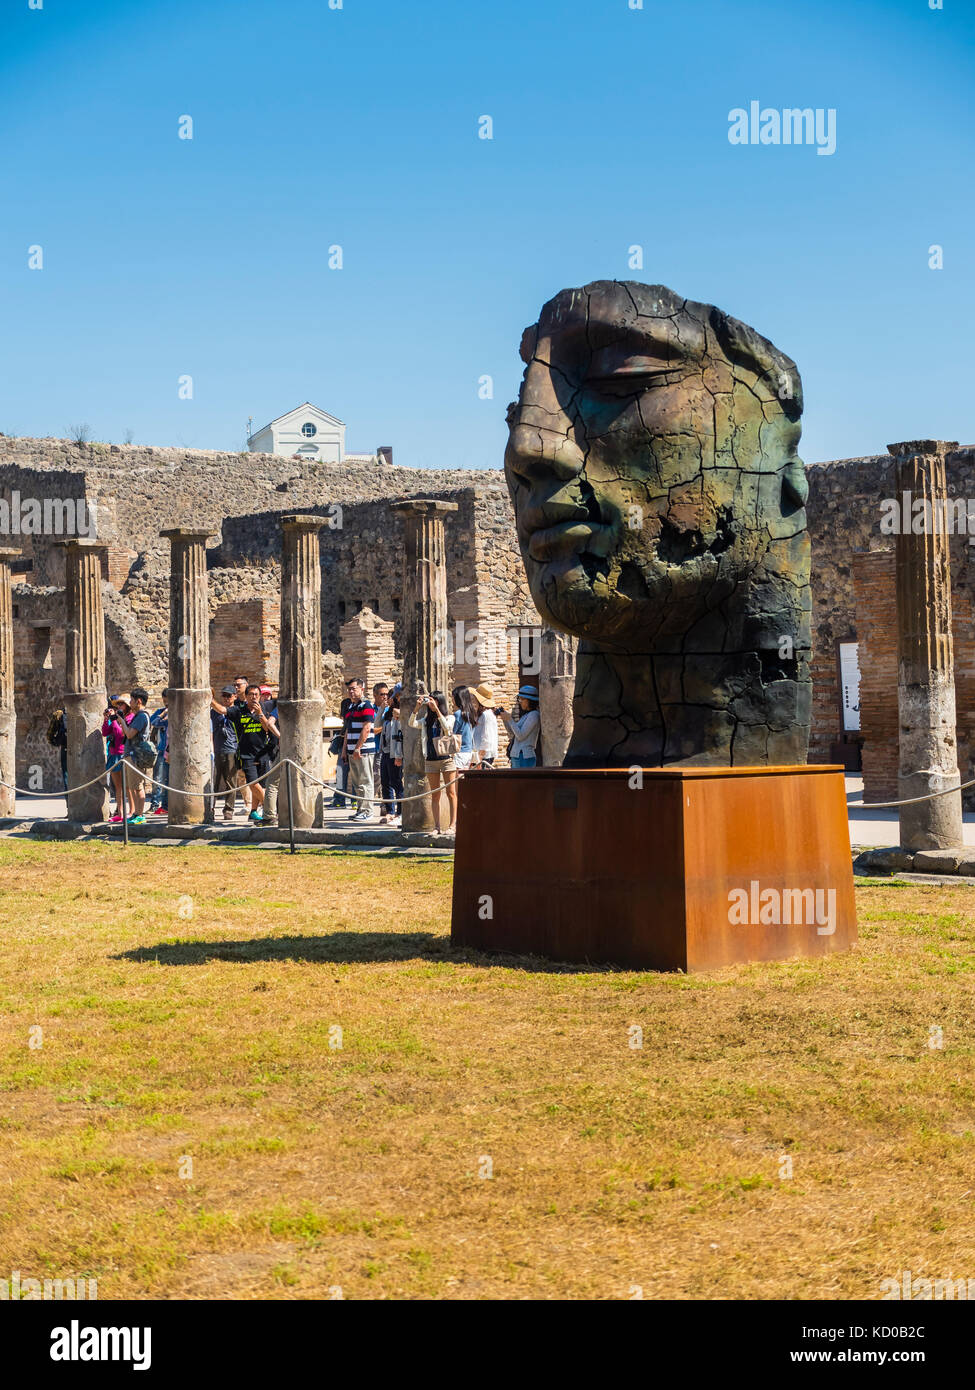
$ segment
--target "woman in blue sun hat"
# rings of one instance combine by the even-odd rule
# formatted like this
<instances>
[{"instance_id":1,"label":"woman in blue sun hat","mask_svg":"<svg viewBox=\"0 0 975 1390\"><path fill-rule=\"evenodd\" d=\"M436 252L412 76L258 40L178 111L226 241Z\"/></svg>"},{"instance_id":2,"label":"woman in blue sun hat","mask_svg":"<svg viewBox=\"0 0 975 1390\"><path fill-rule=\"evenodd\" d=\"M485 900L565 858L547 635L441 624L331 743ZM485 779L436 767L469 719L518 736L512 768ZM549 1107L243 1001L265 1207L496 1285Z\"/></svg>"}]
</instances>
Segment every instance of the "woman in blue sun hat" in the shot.
<instances>
[{"instance_id":1,"label":"woman in blue sun hat","mask_svg":"<svg viewBox=\"0 0 975 1390\"><path fill-rule=\"evenodd\" d=\"M517 695L517 709L509 713L503 710L497 711L508 729L513 739L510 755L511 768L533 768L537 766L536 746L540 732L540 717L538 703L538 691L536 687L525 685L519 688Z\"/></svg>"}]
</instances>

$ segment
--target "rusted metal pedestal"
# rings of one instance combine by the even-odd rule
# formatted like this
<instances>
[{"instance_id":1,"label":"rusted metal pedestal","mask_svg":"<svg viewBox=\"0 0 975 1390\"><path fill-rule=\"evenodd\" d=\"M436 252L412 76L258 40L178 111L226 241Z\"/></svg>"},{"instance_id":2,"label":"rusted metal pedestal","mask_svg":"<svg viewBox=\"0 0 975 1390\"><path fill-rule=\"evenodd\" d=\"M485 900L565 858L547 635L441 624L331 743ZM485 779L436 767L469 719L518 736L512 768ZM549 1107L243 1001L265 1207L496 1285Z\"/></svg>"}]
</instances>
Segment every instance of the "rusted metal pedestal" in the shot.
<instances>
[{"instance_id":1,"label":"rusted metal pedestal","mask_svg":"<svg viewBox=\"0 0 975 1390\"><path fill-rule=\"evenodd\" d=\"M852 864L842 768L831 766L645 769L638 788L631 770L532 769L475 773L461 780L453 887L452 945L482 950L530 954L573 963L598 962L643 969L697 971L750 961L822 956L851 946L856 938Z\"/></svg>"}]
</instances>

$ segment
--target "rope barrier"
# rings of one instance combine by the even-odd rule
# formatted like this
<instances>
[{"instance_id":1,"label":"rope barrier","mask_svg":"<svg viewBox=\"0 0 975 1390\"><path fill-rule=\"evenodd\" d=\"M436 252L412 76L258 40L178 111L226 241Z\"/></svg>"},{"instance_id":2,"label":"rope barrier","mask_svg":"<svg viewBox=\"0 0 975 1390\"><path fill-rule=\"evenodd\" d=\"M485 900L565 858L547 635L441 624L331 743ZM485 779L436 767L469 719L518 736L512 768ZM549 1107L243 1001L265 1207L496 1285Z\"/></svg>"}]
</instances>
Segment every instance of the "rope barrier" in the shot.
<instances>
[{"instance_id":1,"label":"rope barrier","mask_svg":"<svg viewBox=\"0 0 975 1390\"><path fill-rule=\"evenodd\" d=\"M848 802L848 808L865 809L871 809L892 808L904 805L915 804L965 790L975 785L975 778L957 786L947 788L918 797L909 798L893 801L874 803Z\"/></svg>"},{"instance_id":2,"label":"rope barrier","mask_svg":"<svg viewBox=\"0 0 975 1390\"><path fill-rule=\"evenodd\" d=\"M201 796L213 800L267 781L279 770L289 765L298 771L301 776L325 789L331 789L353 801L367 800L348 790L339 788L337 781L329 782L317 777L291 758L285 759L274 764L268 772L250 781L219 791L175 788L152 777L125 757L124 764L142 780L154 786L179 794ZM847 802L848 809L890 809L905 805L917 804L975 787L975 778L956 786L947 788L917 797L873 803ZM0 779L0 786L13 790L18 797L50 798L52 792L23 789ZM391 797L397 804L426 797L432 793L428 790L409 796ZM104 780L107 772L69 790L72 794ZM472 769L455 771L454 781L462 780ZM383 797L374 795L370 800L382 802Z\"/></svg>"},{"instance_id":3,"label":"rope barrier","mask_svg":"<svg viewBox=\"0 0 975 1390\"><path fill-rule=\"evenodd\" d=\"M347 789L340 789L337 782L328 782L317 777L291 758L276 762L267 772L249 782L239 783L219 791L175 788L170 784L156 779L137 767L130 759L124 758L118 766L125 765L143 781L170 792L213 799L225 797L232 791L237 792L266 781L288 765L294 768L304 777L325 789L333 789L352 801L363 801L367 799ZM17 796L40 798L50 798L52 793L48 791L36 791L22 789L0 779L0 786L13 790ZM69 788L70 793L78 792L105 780L106 772L76 787ZM422 798L431 795L429 790L414 795L393 797L397 804ZM467 775L467 771L456 771L455 780L460 780ZM382 795L373 795L372 801L383 801Z\"/></svg>"}]
</instances>

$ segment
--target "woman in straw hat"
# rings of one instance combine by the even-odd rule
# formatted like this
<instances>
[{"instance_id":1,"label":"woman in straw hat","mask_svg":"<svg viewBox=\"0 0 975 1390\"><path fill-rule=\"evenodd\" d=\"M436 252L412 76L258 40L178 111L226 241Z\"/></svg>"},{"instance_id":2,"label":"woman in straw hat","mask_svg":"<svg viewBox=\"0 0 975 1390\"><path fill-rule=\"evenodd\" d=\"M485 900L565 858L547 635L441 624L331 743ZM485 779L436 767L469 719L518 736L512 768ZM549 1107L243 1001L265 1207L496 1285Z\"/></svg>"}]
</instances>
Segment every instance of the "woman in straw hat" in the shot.
<instances>
[{"instance_id":1,"label":"woman in straw hat","mask_svg":"<svg viewBox=\"0 0 975 1390\"><path fill-rule=\"evenodd\" d=\"M474 730L474 760L472 766L478 768L492 768L498 755L498 728L495 707L496 703L493 688L482 684L467 690L474 702L477 719Z\"/></svg>"}]
</instances>

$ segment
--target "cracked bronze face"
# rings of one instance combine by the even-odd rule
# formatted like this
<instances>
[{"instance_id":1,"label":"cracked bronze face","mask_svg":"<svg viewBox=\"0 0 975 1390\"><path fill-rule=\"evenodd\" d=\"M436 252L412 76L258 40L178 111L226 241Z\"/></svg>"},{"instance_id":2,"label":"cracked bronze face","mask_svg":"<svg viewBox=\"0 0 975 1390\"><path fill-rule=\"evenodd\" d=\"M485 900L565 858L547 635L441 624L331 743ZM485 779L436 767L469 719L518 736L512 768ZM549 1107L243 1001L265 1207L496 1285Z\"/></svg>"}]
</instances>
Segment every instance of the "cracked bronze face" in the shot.
<instances>
[{"instance_id":1,"label":"cracked bronze face","mask_svg":"<svg viewBox=\"0 0 975 1390\"><path fill-rule=\"evenodd\" d=\"M558 293L524 335L521 350L526 369L518 402L510 408L505 466L532 596L544 620L582 638L576 698L576 728L566 764L802 762L808 738L809 558L804 506L808 488L799 454L801 386L795 364L752 329L709 305L687 301L662 286L603 281Z\"/></svg>"}]
</instances>

